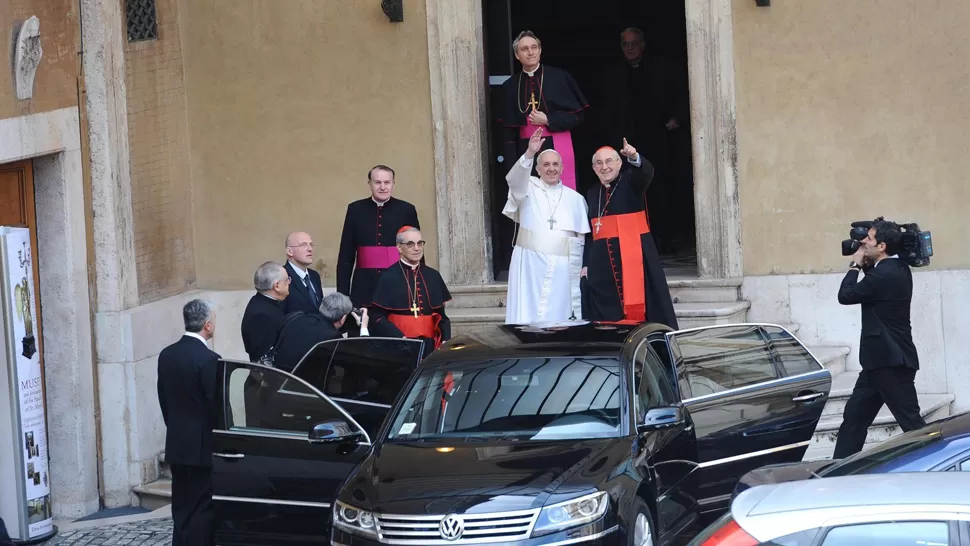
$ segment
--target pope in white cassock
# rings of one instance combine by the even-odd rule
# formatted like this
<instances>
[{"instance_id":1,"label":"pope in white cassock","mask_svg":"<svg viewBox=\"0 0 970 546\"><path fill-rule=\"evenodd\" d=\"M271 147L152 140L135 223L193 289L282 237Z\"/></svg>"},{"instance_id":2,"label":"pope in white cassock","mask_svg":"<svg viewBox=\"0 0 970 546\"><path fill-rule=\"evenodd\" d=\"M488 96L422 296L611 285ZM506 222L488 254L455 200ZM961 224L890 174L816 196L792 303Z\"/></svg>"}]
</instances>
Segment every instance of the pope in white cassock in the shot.
<instances>
[{"instance_id":1,"label":"pope in white cassock","mask_svg":"<svg viewBox=\"0 0 970 546\"><path fill-rule=\"evenodd\" d=\"M538 178L530 176L534 159L544 142L541 127L531 136L527 150L515 163L506 177L510 190L503 213L517 223L517 234L510 264L506 324L522 324L538 322L559 321L582 318L580 282L585 235L591 231L587 214L587 203L579 193L561 183L562 161L560 155L553 150L545 150L536 158Z\"/></svg>"}]
</instances>

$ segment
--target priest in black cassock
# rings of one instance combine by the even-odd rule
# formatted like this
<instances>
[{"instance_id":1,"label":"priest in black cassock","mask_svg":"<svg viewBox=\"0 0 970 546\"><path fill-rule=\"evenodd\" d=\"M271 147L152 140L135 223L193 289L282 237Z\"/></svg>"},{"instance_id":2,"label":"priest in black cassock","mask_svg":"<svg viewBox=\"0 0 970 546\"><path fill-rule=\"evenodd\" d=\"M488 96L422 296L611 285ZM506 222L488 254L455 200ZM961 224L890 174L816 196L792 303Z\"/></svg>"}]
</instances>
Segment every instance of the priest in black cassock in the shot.
<instances>
[{"instance_id":1,"label":"priest in black cassock","mask_svg":"<svg viewBox=\"0 0 970 546\"><path fill-rule=\"evenodd\" d=\"M371 301L378 278L383 270L399 261L400 257L395 241L398 230L407 224L419 228L418 216L415 208L411 203L391 197L396 179L393 169L384 165L377 165L368 172L368 182L371 192L370 197L353 202L348 205L339 248L336 271L338 292L349 295L355 308L365 306Z\"/></svg>"},{"instance_id":2,"label":"priest in black cassock","mask_svg":"<svg viewBox=\"0 0 970 546\"><path fill-rule=\"evenodd\" d=\"M512 44L515 57L522 64L522 70L510 77L502 86L502 108L497 116L503 135L503 155L511 164L527 150L529 140L538 128L543 128L545 141L542 149L555 149L560 155L562 164L561 181L564 186L576 189L576 166L571 133L584 119L585 110L588 104L577 83L569 73L561 69L540 63L541 53L541 43L533 33L527 30L519 34ZM514 224L499 214L499 234L496 251L500 256L504 269L511 258ZM501 191L492 192L498 197L497 210L501 211L505 203L507 188Z\"/></svg>"},{"instance_id":3,"label":"priest in black cassock","mask_svg":"<svg viewBox=\"0 0 970 546\"><path fill-rule=\"evenodd\" d=\"M421 233L416 227L404 226L397 234L396 241L400 256L399 261L382 272L369 305L371 321L370 326L371 335L381 337L402 337L425 340L424 356L428 355L451 337L450 321L445 313L445 303L451 299L450 293L439 273L434 269L422 263L425 242L421 237Z\"/></svg>"},{"instance_id":4,"label":"priest in black cassock","mask_svg":"<svg viewBox=\"0 0 970 546\"><path fill-rule=\"evenodd\" d=\"M624 138L621 153L610 147L602 147L593 156L593 169L602 184L589 190L586 197L588 205L592 231L587 237L584 253L584 266L582 271L583 317L588 320L605 321L657 322L679 329L665 276L645 211L645 194L652 180L653 168ZM626 158L626 166L620 155Z\"/></svg>"}]
</instances>

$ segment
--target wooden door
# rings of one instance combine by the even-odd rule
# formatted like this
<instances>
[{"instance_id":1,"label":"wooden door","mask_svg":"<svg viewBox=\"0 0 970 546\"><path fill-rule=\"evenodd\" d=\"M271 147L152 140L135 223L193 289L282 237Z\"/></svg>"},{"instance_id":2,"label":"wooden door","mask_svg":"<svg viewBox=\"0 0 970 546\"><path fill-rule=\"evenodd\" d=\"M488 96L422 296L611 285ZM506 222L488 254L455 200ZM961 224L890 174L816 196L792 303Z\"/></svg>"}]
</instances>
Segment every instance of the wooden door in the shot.
<instances>
[{"instance_id":1,"label":"wooden door","mask_svg":"<svg viewBox=\"0 0 970 546\"><path fill-rule=\"evenodd\" d=\"M42 384L46 385L44 373L43 346L38 258L38 251L32 164L30 160L0 165L0 226L25 227L29 229L32 249L31 264L34 280L33 294L36 310L35 326L36 330L37 348L41 365Z\"/></svg>"}]
</instances>

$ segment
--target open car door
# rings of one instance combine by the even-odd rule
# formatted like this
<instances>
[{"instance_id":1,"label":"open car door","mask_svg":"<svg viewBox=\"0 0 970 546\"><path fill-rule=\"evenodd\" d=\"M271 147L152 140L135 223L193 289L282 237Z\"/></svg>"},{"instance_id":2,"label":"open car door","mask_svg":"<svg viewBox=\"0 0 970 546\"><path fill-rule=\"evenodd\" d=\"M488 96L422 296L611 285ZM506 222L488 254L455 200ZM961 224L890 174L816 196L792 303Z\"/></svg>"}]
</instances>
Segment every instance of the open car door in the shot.
<instances>
[{"instance_id":1,"label":"open car door","mask_svg":"<svg viewBox=\"0 0 970 546\"><path fill-rule=\"evenodd\" d=\"M767 464L800 461L809 446L831 389L831 374L792 334L778 325L736 324L689 329L664 334L679 394L696 427L699 466L698 477L700 510L705 514L725 509L735 484L744 473Z\"/></svg>"},{"instance_id":2,"label":"open car door","mask_svg":"<svg viewBox=\"0 0 970 546\"><path fill-rule=\"evenodd\" d=\"M322 342L313 347L294 369L293 374L311 384L340 406L362 426L372 438L376 436L391 407L422 359L424 342L414 339L371 337L353 337Z\"/></svg>"}]
</instances>

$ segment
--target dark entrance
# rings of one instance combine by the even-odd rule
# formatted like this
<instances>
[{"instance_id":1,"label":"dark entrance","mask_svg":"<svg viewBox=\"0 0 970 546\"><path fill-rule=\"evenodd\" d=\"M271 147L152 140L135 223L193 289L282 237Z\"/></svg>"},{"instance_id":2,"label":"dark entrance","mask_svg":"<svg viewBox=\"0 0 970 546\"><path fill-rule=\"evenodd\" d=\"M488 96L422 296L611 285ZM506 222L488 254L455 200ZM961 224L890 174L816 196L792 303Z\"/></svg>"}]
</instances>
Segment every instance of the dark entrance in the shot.
<instances>
[{"instance_id":1,"label":"dark entrance","mask_svg":"<svg viewBox=\"0 0 970 546\"><path fill-rule=\"evenodd\" d=\"M666 83L656 85L671 100L673 116L680 127L661 134L659 143L629 142L647 156L655 154L658 171L648 196L651 226L667 269L679 272L696 268L692 164L687 73L686 21L684 3L676 1L620 0L603 0L593 3L586 0L483 0L486 43L486 64L490 82L492 183L491 200L494 271L497 280L507 280L514 224L501 214L508 190L504 179L513 158L502 157L502 132L495 121L501 95L498 91L503 82L521 69L511 50L512 40L523 30L532 30L542 42L542 62L568 71L578 84L589 104L584 121L572 133L576 161L577 189L583 194L598 181L588 162L596 149L612 142L616 133L615 110L610 108L617 99L617 85L630 85L614 75L623 73L626 61L621 48L621 31L629 27L639 28L643 32L645 45L644 57L665 67Z\"/></svg>"}]
</instances>

